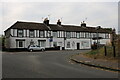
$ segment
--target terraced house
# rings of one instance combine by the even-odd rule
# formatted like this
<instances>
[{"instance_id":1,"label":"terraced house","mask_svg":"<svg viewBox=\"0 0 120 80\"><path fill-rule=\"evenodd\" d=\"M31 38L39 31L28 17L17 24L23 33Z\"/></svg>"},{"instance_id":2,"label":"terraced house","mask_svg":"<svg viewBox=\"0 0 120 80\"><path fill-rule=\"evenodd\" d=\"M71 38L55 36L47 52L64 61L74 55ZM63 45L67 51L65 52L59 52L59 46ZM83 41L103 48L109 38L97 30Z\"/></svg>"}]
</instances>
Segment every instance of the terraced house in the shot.
<instances>
[{"instance_id":1,"label":"terraced house","mask_svg":"<svg viewBox=\"0 0 120 80\"><path fill-rule=\"evenodd\" d=\"M106 42L110 42L111 38L111 30L110 30L106 28L96 27L92 27L86 26L86 24L87 23L83 22L78 26L72 25L63 25L59 19L56 24L50 24L48 19L47 18L42 22L44 23L27 22L18 21L5 31L5 37L6 35L5 44L6 48L11 49L19 49L26 48L30 45L36 45L45 46L43 47L48 48L53 47L60 46L60 49L91 49L91 45L98 41L101 44L106 44ZM97 40L93 40L96 38L97 38Z\"/></svg>"}]
</instances>

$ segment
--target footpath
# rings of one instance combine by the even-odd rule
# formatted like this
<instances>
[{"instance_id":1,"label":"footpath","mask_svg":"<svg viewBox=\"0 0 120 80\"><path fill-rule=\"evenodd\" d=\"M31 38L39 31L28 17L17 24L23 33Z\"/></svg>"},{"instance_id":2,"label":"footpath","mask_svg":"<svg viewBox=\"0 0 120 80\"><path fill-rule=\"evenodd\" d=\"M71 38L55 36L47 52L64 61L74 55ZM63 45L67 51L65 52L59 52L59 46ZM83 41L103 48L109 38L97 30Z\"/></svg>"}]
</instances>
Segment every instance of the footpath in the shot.
<instances>
[{"instance_id":1,"label":"footpath","mask_svg":"<svg viewBox=\"0 0 120 80\"><path fill-rule=\"evenodd\" d=\"M116 61L114 61L99 59L95 59L87 57L82 54L77 54L79 55L74 55L70 57L71 60L77 63L89 66L94 67L100 68L113 71L117 71L120 72L120 65L118 63L120 62Z\"/></svg>"}]
</instances>

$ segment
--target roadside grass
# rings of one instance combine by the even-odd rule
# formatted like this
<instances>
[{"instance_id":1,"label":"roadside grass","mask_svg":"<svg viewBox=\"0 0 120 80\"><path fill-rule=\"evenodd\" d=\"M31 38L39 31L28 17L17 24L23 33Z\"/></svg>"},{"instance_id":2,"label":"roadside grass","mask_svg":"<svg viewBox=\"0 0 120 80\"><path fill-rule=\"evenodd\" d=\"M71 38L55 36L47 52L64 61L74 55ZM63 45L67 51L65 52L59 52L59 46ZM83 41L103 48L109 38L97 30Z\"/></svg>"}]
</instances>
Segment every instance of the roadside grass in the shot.
<instances>
[{"instance_id":1,"label":"roadside grass","mask_svg":"<svg viewBox=\"0 0 120 80\"><path fill-rule=\"evenodd\" d=\"M111 47L111 44L107 45L106 49L107 53L106 57L105 55L105 51L104 47L102 47L96 50L92 50L86 53L82 53L83 55L90 58L99 59L111 60L115 60L115 61L119 59L119 56L120 52L119 54L120 49L119 51L120 47L119 42L116 42L115 44L116 48L115 49L116 53L116 57L113 57L114 53L113 55L113 47Z\"/></svg>"}]
</instances>

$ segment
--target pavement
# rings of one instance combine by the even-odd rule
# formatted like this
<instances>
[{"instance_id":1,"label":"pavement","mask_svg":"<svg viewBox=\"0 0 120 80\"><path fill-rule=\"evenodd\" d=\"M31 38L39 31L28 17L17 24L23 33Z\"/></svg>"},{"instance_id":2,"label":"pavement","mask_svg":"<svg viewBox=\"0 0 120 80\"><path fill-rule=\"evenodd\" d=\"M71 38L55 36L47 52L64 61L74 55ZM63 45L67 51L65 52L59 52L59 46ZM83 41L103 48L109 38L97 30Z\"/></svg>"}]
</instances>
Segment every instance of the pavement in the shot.
<instances>
[{"instance_id":1,"label":"pavement","mask_svg":"<svg viewBox=\"0 0 120 80\"><path fill-rule=\"evenodd\" d=\"M77 63L82 64L93 67L100 68L108 70L120 72L120 67L118 65L118 61L105 60L101 59L95 59L84 56L86 55L80 54L76 54L78 55L72 55L70 58L71 60Z\"/></svg>"}]
</instances>

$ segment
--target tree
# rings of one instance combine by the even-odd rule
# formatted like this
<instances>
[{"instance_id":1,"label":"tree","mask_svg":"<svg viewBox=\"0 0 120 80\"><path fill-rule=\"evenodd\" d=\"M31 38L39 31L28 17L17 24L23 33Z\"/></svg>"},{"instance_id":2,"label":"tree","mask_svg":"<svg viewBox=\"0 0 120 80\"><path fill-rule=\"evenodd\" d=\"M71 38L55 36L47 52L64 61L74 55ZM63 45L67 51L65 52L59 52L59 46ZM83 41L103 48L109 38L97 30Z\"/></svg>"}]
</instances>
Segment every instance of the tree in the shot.
<instances>
[{"instance_id":1,"label":"tree","mask_svg":"<svg viewBox=\"0 0 120 80\"><path fill-rule=\"evenodd\" d=\"M3 35L1 36L0 37L0 50L4 50L5 48L5 36Z\"/></svg>"}]
</instances>

